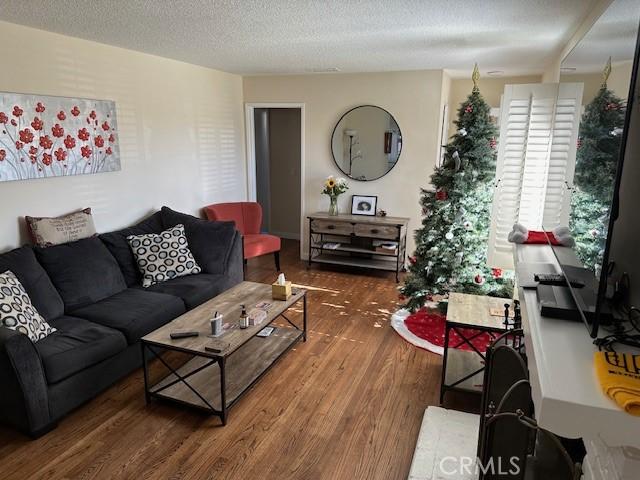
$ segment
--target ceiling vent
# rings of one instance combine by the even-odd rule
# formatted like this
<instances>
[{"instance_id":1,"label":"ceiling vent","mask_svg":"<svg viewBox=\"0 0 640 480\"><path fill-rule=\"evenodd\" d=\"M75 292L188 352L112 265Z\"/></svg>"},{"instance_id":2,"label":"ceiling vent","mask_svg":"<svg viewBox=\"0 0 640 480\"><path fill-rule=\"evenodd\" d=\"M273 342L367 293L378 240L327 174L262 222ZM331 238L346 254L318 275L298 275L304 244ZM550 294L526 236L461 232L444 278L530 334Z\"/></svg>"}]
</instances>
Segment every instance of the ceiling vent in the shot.
<instances>
[{"instance_id":1,"label":"ceiling vent","mask_svg":"<svg viewBox=\"0 0 640 480\"><path fill-rule=\"evenodd\" d=\"M325 68L315 68L307 69L308 72L313 73L331 73L340 72L339 68L335 67L327 67Z\"/></svg>"}]
</instances>

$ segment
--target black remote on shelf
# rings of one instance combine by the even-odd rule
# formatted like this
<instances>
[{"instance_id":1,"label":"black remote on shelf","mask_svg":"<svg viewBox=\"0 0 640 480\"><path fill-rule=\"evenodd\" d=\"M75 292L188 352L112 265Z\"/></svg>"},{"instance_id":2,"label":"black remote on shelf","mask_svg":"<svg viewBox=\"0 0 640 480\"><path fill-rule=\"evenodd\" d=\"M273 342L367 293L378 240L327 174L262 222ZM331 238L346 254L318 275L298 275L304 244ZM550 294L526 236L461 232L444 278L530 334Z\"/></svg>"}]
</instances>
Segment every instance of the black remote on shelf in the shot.
<instances>
[{"instance_id":1,"label":"black remote on shelf","mask_svg":"<svg viewBox=\"0 0 640 480\"><path fill-rule=\"evenodd\" d=\"M199 333L194 331L189 331L187 332L174 332L170 333L170 338L173 339L178 339L191 337L195 337L199 336Z\"/></svg>"}]
</instances>

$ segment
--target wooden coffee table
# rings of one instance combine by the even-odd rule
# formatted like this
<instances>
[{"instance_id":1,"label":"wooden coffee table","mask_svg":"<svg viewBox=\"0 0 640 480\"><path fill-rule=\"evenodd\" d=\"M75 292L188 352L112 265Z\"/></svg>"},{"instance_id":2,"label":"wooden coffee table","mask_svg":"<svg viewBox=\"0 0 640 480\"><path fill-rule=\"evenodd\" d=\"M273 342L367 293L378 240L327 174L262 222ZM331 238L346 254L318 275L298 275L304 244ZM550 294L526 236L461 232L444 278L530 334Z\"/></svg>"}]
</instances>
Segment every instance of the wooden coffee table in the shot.
<instances>
[{"instance_id":1,"label":"wooden coffee table","mask_svg":"<svg viewBox=\"0 0 640 480\"><path fill-rule=\"evenodd\" d=\"M290 349L301 339L306 342L307 321L306 290L294 288L291 297L285 301L272 300L271 285L251 282L243 282L170 322L141 339L146 402L150 401L152 397L171 401L199 409L219 417L226 424L228 410L254 384ZM242 305L249 311L261 302L268 302L272 304L267 313L267 317L261 324L243 329L237 327ZM147 353L158 359L169 370L170 374L150 385ZM178 369L174 368L160 356L163 351L177 351L189 354L193 357ZM215 338L210 337L211 331L210 321L215 310L224 315L223 322L233 325L222 335ZM301 299L303 304L303 323L302 328L290 321L284 313ZM256 337L257 333L270 324L278 317L284 318L293 328L278 328L268 337ZM172 340L169 334L175 331L198 331L200 336ZM219 354L205 350L206 345L227 346Z\"/></svg>"}]
</instances>

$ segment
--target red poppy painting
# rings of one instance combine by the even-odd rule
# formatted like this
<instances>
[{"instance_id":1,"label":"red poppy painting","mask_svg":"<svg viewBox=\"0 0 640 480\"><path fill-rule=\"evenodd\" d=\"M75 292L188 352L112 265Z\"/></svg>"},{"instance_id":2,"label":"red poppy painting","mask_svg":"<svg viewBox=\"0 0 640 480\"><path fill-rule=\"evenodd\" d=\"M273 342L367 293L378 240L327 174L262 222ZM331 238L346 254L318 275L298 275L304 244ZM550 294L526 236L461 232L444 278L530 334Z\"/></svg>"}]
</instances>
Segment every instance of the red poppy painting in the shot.
<instances>
[{"instance_id":1,"label":"red poppy painting","mask_svg":"<svg viewBox=\"0 0 640 480\"><path fill-rule=\"evenodd\" d=\"M120 170L120 157L115 102L106 100L96 100L0 92L0 171L0 181L6 181L108 172Z\"/></svg>"}]
</instances>

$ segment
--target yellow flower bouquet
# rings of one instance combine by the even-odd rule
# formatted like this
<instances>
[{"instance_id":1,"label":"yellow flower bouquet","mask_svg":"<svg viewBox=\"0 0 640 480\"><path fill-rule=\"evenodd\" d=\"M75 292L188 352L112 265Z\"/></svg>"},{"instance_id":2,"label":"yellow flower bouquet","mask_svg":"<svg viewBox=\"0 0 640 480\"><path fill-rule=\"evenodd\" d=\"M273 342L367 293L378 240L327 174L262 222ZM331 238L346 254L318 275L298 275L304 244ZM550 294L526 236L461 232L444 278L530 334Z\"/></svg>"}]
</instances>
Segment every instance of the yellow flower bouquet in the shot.
<instances>
[{"instance_id":1,"label":"yellow flower bouquet","mask_svg":"<svg viewBox=\"0 0 640 480\"><path fill-rule=\"evenodd\" d=\"M337 179L330 175L324 182L324 188L321 193L328 195L330 198L329 215L338 215L338 210L337 199L339 195L347 191L349 187L346 179L342 178Z\"/></svg>"}]
</instances>

